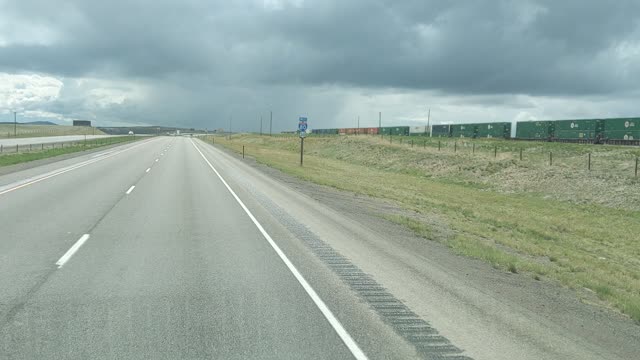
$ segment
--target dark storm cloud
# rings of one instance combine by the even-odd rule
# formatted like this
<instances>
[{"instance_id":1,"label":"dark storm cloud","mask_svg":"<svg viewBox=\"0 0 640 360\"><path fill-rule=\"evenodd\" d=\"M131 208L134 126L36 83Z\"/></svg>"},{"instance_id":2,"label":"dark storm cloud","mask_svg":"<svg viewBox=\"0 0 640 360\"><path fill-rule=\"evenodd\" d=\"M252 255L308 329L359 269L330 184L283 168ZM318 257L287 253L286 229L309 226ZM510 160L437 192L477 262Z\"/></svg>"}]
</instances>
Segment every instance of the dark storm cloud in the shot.
<instances>
[{"instance_id":1,"label":"dark storm cloud","mask_svg":"<svg viewBox=\"0 0 640 360\"><path fill-rule=\"evenodd\" d=\"M636 41L640 3L633 1L600 2L568 1L513 2L509 1L430 2L425 0L397 1L301 1L299 6L283 5L281 10L266 10L260 2L163 2L159 1L63 2L44 2L22 1L3 5L10 16L47 25L59 33L59 39L50 45L11 45L0 49L0 65L4 71L31 70L73 76L100 73L145 77L164 76L171 73L198 73L214 81L255 81L285 83L342 83L360 86L403 87L461 92L586 93L609 91L617 87L625 88L633 85L615 70L621 65L610 57L600 58L625 40Z\"/></svg>"},{"instance_id":2,"label":"dark storm cloud","mask_svg":"<svg viewBox=\"0 0 640 360\"><path fill-rule=\"evenodd\" d=\"M625 40L637 41L638 2L590 3L584 1L568 2L448 2L454 5L435 7L424 1L372 5L368 2L354 5L325 6L324 11L302 13L275 26L282 38L290 39L302 55L293 61L296 75L309 82L334 81L367 86L390 86L441 90L470 93L503 93L518 92L538 94L578 94L603 92L636 86L628 76L620 76L620 66L637 73L636 65L628 66L607 55ZM273 73L273 80L287 78L290 66ZM304 17L316 16L309 27L304 25Z\"/></svg>"}]
</instances>

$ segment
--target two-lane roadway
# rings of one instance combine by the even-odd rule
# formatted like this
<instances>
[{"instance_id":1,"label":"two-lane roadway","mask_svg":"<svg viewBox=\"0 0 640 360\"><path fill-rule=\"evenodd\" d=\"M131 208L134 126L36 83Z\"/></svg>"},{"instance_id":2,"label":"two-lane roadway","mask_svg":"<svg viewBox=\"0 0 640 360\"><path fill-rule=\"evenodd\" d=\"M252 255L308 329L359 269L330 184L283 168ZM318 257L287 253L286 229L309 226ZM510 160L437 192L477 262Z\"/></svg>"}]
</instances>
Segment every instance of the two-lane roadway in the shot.
<instances>
[{"instance_id":1,"label":"two-lane roadway","mask_svg":"<svg viewBox=\"0 0 640 360\"><path fill-rule=\"evenodd\" d=\"M122 146L102 154L81 157L62 165L0 177L0 358L19 359L52 358L138 358L169 359L184 358L363 359L368 358L341 322L372 323L359 328L364 333L385 325L373 321L336 316L251 212L200 149L204 143L186 138L156 138ZM408 357L416 354L399 338L388 337L380 344L396 343L395 347L375 352L387 356Z\"/></svg>"}]
</instances>

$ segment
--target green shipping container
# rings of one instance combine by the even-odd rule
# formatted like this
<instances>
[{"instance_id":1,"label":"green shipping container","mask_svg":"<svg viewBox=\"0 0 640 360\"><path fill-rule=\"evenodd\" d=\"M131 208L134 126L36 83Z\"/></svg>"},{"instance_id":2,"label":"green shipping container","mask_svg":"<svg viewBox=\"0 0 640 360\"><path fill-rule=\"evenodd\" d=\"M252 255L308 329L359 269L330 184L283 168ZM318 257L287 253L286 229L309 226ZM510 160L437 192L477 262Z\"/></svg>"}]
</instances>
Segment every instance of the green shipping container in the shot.
<instances>
[{"instance_id":1,"label":"green shipping container","mask_svg":"<svg viewBox=\"0 0 640 360\"><path fill-rule=\"evenodd\" d=\"M555 121L556 127L556 131L560 132L563 131L569 131L578 132L582 131L587 132L592 131L596 131L601 124L602 120L592 119L580 119L576 120L559 120ZM556 137L560 137L558 135Z\"/></svg>"},{"instance_id":2,"label":"green shipping container","mask_svg":"<svg viewBox=\"0 0 640 360\"><path fill-rule=\"evenodd\" d=\"M620 140L640 140L640 118L617 118L615 119L607 119L603 120L605 129L603 137L607 139Z\"/></svg>"},{"instance_id":3,"label":"green shipping container","mask_svg":"<svg viewBox=\"0 0 640 360\"><path fill-rule=\"evenodd\" d=\"M617 118L613 119L603 119L604 125L604 129L606 132L613 131L629 131L633 132L636 131L640 131L640 118Z\"/></svg>"},{"instance_id":4,"label":"green shipping container","mask_svg":"<svg viewBox=\"0 0 640 360\"><path fill-rule=\"evenodd\" d=\"M408 136L410 131L410 130L409 126L398 126L396 127L383 127L379 130L383 135L404 136Z\"/></svg>"},{"instance_id":5,"label":"green shipping container","mask_svg":"<svg viewBox=\"0 0 640 360\"><path fill-rule=\"evenodd\" d=\"M478 129L477 136L479 138L511 138L511 123L503 122L497 123L488 123L476 124Z\"/></svg>"},{"instance_id":6,"label":"green shipping container","mask_svg":"<svg viewBox=\"0 0 640 360\"><path fill-rule=\"evenodd\" d=\"M516 122L516 138L527 139L547 139L553 137L555 133L555 121L529 121L525 122Z\"/></svg>"},{"instance_id":7,"label":"green shipping container","mask_svg":"<svg viewBox=\"0 0 640 360\"><path fill-rule=\"evenodd\" d=\"M619 140L640 140L640 128L639 130L633 131L606 131L604 136L606 139Z\"/></svg>"},{"instance_id":8,"label":"green shipping container","mask_svg":"<svg viewBox=\"0 0 640 360\"><path fill-rule=\"evenodd\" d=\"M597 134L596 130L557 130L555 133L555 138L560 139L573 139L592 140L596 138Z\"/></svg>"},{"instance_id":9,"label":"green shipping container","mask_svg":"<svg viewBox=\"0 0 640 360\"><path fill-rule=\"evenodd\" d=\"M450 125L433 125L431 131L432 129L432 136L435 137L449 137L450 135Z\"/></svg>"},{"instance_id":10,"label":"green shipping container","mask_svg":"<svg viewBox=\"0 0 640 360\"><path fill-rule=\"evenodd\" d=\"M478 124L458 124L456 125L451 125L451 136L454 137L469 138L473 138L477 137L478 131Z\"/></svg>"}]
</instances>

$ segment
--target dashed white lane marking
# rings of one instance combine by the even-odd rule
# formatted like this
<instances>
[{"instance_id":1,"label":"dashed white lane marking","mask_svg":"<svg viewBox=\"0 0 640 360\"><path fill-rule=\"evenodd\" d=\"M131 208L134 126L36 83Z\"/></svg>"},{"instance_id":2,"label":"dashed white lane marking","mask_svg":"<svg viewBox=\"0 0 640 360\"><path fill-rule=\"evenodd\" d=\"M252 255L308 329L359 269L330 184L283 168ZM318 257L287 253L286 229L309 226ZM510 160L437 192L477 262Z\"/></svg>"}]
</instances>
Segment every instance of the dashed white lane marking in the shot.
<instances>
[{"instance_id":1,"label":"dashed white lane marking","mask_svg":"<svg viewBox=\"0 0 640 360\"><path fill-rule=\"evenodd\" d=\"M159 160L160 159L155 159L155 162L158 162Z\"/></svg>"},{"instance_id":2,"label":"dashed white lane marking","mask_svg":"<svg viewBox=\"0 0 640 360\"><path fill-rule=\"evenodd\" d=\"M112 153L117 150L113 150L111 151L103 152L92 156L92 158L96 158L102 156Z\"/></svg>"},{"instance_id":3,"label":"dashed white lane marking","mask_svg":"<svg viewBox=\"0 0 640 360\"><path fill-rule=\"evenodd\" d=\"M367 360L367 357L350 335L315 291L275 242L242 201L231 188L220 174L200 150L196 144L191 140L192 144L208 165L214 172L251 220L271 246L312 300L351 352L355 359L360 360Z\"/></svg>"},{"instance_id":4,"label":"dashed white lane marking","mask_svg":"<svg viewBox=\"0 0 640 360\"><path fill-rule=\"evenodd\" d=\"M88 234L84 234L55 264L60 268L68 261L89 238L91 236Z\"/></svg>"},{"instance_id":5,"label":"dashed white lane marking","mask_svg":"<svg viewBox=\"0 0 640 360\"><path fill-rule=\"evenodd\" d=\"M126 192L127 196L129 194L134 190L135 186L136 185L132 185Z\"/></svg>"},{"instance_id":6,"label":"dashed white lane marking","mask_svg":"<svg viewBox=\"0 0 640 360\"><path fill-rule=\"evenodd\" d=\"M152 168L148 168L148 170L147 168L145 172L148 173L151 169Z\"/></svg>"}]
</instances>

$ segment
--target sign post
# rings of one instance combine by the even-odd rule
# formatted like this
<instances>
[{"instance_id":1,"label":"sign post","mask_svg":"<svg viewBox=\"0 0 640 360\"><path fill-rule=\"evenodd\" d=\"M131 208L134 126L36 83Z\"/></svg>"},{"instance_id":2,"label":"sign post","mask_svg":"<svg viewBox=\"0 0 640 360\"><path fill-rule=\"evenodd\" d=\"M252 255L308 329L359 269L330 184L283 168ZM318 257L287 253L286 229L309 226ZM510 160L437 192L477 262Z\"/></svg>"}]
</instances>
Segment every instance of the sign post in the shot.
<instances>
[{"instance_id":1,"label":"sign post","mask_svg":"<svg viewBox=\"0 0 640 360\"><path fill-rule=\"evenodd\" d=\"M305 136L306 136L307 124L307 118L305 117L299 117L298 127L300 139L301 139L300 154L300 166L303 166L304 140Z\"/></svg>"}]
</instances>

